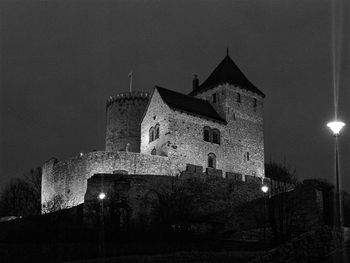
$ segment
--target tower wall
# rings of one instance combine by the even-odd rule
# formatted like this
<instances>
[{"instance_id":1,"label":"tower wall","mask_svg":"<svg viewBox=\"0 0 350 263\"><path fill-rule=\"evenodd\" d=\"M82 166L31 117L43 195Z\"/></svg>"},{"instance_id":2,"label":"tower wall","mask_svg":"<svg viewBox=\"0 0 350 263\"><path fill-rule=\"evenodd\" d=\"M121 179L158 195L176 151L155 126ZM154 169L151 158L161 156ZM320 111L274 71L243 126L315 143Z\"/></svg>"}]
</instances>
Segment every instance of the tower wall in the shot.
<instances>
[{"instance_id":1,"label":"tower wall","mask_svg":"<svg viewBox=\"0 0 350 263\"><path fill-rule=\"evenodd\" d=\"M264 164L264 144L263 121L263 98L255 93L246 90L239 87L228 84L222 84L207 91L197 94L196 97L207 100L227 122L227 124L222 134L223 141L229 142L223 155L227 157L232 159L225 162L230 163L236 167L240 168L236 171L245 175L249 175L265 177ZM216 94L216 102L213 102L213 94Z\"/></svg>"},{"instance_id":2,"label":"tower wall","mask_svg":"<svg viewBox=\"0 0 350 263\"><path fill-rule=\"evenodd\" d=\"M106 109L106 151L121 151L140 152L140 141L141 129L140 125L141 119L144 113L150 97L150 94L146 92L123 92L110 97L107 102Z\"/></svg>"}]
</instances>

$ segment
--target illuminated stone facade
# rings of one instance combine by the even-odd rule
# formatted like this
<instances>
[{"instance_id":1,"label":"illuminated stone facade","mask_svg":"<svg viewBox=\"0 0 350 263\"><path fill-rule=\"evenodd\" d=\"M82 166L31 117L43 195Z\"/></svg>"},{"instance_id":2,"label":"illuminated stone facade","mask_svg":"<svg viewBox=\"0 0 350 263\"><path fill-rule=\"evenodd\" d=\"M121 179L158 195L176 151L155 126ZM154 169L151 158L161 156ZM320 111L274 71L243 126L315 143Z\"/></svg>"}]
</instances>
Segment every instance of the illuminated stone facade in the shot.
<instances>
[{"instance_id":1,"label":"illuminated stone facade","mask_svg":"<svg viewBox=\"0 0 350 263\"><path fill-rule=\"evenodd\" d=\"M193 83L193 91L188 95L182 94L159 87L155 87L151 95L146 92L124 92L111 97L107 100L106 113L106 150L87 153L67 160L59 161L52 159L43 165L42 186L42 201L43 207L59 196L64 204L60 207L70 207L83 202L88 180L94 173L112 173L119 170L123 170L130 174L161 175L178 175L185 170L188 163L206 170L207 174L211 173L224 176L238 176L244 179L246 175L264 178L263 99L265 95L249 82L228 55L200 86L196 77Z\"/></svg>"},{"instance_id":2,"label":"illuminated stone facade","mask_svg":"<svg viewBox=\"0 0 350 263\"><path fill-rule=\"evenodd\" d=\"M226 123L221 122L209 119L204 116L198 116L178 110L173 110L163 101L156 87L151 100L150 106L147 109L145 116L141 124L141 153L150 154L154 151L157 155L164 156L178 160L179 163L189 163L204 167L208 167L208 159L209 154L214 154L215 158L215 168L222 170L224 175L227 172L239 173L243 175L251 175L260 177L264 177L264 150L263 127L263 104L262 99L250 92L243 91L230 85L224 84L197 96L208 101L221 112ZM219 131L220 137L218 143L209 142L204 140L203 130L205 127ZM155 127L159 123L159 138L150 142L149 135L151 127ZM240 102L236 101L238 91L240 94ZM213 94L216 94L216 103L212 101ZM257 100L254 106L254 98Z\"/></svg>"}]
</instances>

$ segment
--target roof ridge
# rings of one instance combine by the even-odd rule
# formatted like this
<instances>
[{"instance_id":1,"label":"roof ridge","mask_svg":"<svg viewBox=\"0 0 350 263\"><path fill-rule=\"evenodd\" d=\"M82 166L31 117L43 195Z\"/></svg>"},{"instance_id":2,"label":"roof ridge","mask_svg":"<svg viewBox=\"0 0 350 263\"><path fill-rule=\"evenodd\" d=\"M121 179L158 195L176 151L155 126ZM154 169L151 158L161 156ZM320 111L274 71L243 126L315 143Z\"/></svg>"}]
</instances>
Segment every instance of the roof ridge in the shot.
<instances>
[{"instance_id":1,"label":"roof ridge","mask_svg":"<svg viewBox=\"0 0 350 263\"><path fill-rule=\"evenodd\" d=\"M202 101L207 102L207 100L197 97L193 97L187 94L186 94L179 92L169 89L156 85L155 84L155 88L157 88L158 90L158 88L174 93L188 97L189 97L195 100L199 100Z\"/></svg>"},{"instance_id":2,"label":"roof ridge","mask_svg":"<svg viewBox=\"0 0 350 263\"><path fill-rule=\"evenodd\" d=\"M191 96L159 86L155 86L155 89L157 89L159 94L164 102L171 108L186 112L191 113L195 115L224 123L227 122L222 118L208 101L195 97Z\"/></svg>"}]
</instances>

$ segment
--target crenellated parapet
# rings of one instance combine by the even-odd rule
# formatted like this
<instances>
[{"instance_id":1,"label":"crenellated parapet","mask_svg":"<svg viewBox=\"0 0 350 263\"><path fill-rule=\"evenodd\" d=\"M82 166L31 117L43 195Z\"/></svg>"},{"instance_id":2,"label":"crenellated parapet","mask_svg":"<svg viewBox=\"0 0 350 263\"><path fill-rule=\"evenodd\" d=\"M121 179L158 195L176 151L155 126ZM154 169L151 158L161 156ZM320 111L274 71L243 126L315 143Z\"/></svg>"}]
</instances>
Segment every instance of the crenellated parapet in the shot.
<instances>
[{"instance_id":1,"label":"crenellated parapet","mask_svg":"<svg viewBox=\"0 0 350 263\"><path fill-rule=\"evenodd\" d=\"M106 108L107 108L112 104L116 102L118 103L122 103L126 101L127 100L133 100L137 101L140 100L144 100L148 101L150 97L151 93L147 92L139 91L135 91L131 92L125 92L119 93L109 97L106 104Z\"/></svg>"}]
</instances>

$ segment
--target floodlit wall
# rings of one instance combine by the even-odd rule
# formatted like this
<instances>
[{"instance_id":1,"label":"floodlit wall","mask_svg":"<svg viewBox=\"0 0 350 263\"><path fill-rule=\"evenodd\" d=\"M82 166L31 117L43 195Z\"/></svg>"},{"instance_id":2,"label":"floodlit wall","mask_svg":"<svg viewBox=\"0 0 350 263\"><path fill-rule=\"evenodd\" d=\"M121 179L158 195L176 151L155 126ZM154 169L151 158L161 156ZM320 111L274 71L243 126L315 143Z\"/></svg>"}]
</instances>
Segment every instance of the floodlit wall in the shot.
<instances>
[{"instance_id":1,"label":"floodlit wall","mask_svg":"<svg viewBox=\"0 0 350 263\"><path fill-rule=\"evenodd\" d=\"M113 152L97 151L84 154L84 155L61 161L58 161L54 158L45 163L42 168L42 203L43 209L50 202L52 202L56 197L60 197L61 204L59 208L65 208L77 205L83 203L87 185L87 181L94 173L112 173L117 170L122 170L126 171L130 174L168 175L173 176L177 174L185 168L170 159L166 157L128 152Z\"/></svg>"}]
</instances>

